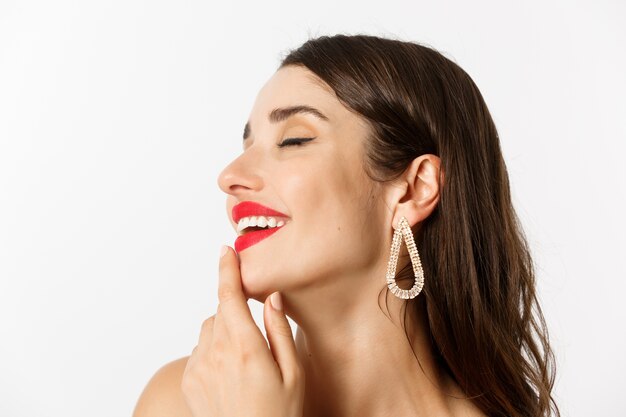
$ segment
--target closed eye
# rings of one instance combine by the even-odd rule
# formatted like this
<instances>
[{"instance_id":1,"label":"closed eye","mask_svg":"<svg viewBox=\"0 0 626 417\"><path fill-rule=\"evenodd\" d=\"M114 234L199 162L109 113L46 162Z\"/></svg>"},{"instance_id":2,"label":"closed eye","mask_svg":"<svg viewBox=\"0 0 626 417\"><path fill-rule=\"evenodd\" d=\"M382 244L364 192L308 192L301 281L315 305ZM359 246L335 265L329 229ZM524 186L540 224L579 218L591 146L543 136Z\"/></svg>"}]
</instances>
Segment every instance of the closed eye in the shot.
<instances>
[{"instance_id":1,"label":"closed eye","mask_svg":"<svg viewBox=\"0 0 626 417\"><path fill-rule=\"evenodd\" d=\"M294 146L299 146L306 142L316 139L314 137L312 138L289 138L284 140L276 146L280 148L287 146L296 145Z\"/></svg>"}]
</instances>

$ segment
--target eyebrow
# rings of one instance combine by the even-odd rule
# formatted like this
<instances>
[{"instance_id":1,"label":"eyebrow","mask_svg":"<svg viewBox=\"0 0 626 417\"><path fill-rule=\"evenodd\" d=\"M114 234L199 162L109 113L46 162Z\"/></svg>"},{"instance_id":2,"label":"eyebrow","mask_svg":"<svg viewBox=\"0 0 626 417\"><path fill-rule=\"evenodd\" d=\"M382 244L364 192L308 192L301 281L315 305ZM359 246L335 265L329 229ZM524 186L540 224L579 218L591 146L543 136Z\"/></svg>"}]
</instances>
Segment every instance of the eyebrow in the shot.
<instances>
[{"instance_id":1,"label":"eyebrow","mask_svg":"<svg viewBox=\"0 0 626 417\"><path fill-rule=\"evenodd\" d=\"M293 106L276 108L269 113L268 118L271 123L276 123L281 122L296 114L310 114L315 116L322 121L329 121L328 117L317 109L313 107L305 105L297 105ZM251 134L250 121L245 124L243 135L243 140L247 139Z\"/></svg>"}]
</instances>

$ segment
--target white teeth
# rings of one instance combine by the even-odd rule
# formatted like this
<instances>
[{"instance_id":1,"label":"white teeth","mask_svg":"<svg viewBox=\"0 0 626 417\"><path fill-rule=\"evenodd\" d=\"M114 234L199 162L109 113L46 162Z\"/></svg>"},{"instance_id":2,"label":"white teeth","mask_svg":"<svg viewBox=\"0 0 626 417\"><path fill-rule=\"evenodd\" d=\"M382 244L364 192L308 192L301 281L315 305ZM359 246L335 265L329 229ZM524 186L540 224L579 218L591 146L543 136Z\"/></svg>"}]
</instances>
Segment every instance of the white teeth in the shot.
<instances>
[{"instance_id":1,"label":"white teeth","mask_svg":"<svg viewBox=\"0 0 626 417\"><path fill-rule=\"evenodd\" d=\"M248 227L266 227L271 228L284 226L285 222L284 220L277 220L276 218L267 216L251 216L249 217L245 217L240 219L237 226L237 230L240 235L242 231Z\"/></svg>"}]
</instances>

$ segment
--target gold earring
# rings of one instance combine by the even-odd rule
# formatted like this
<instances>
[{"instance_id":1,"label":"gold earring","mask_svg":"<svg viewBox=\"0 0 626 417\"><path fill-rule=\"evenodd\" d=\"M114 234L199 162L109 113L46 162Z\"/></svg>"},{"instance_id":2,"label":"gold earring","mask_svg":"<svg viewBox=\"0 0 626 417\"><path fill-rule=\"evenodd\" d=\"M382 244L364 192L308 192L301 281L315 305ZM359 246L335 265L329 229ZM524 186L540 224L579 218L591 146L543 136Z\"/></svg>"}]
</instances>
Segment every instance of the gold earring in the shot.
<instances>
[{"instance_id":1,"label":"gold earring","mask_svg":"<svg viewBox=\"0 0 626 417\"><path fill-rule=\"evenodd\" d=\"M419 255L409 223L405 217L401 217L397 227L394 232L391 248L391 252L386 277L388 287L395 296L404 299L411 299L416 297L422 290L424 283L424 274ZM399 288L395 280L395 275L402 238L403 237L408 250L413 268L415 279L413 287L408 290Z\"/></svg>"}]
</instances>

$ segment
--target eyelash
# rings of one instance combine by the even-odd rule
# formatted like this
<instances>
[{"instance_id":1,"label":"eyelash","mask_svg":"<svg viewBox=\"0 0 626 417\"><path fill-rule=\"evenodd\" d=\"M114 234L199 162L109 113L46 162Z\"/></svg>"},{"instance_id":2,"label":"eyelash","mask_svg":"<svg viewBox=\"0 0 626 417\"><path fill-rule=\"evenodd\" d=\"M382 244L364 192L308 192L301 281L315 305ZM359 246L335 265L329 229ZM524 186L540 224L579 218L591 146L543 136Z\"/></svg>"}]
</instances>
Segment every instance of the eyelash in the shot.
<instances>
[{"instance_id":1,"label":"eyelash","mask_svg":"<svg viewBox=\"0 0 626 417\"><path fill-rule=\"evenodd\" d=\"M280 148L287 146L295 145L296 146L300 146L304 143L312 140L315 138L288 138L279 143L278 146Z\"/></svg>"}]
</instances>

